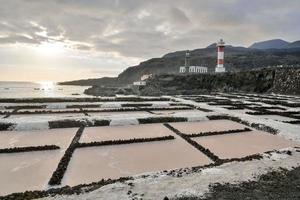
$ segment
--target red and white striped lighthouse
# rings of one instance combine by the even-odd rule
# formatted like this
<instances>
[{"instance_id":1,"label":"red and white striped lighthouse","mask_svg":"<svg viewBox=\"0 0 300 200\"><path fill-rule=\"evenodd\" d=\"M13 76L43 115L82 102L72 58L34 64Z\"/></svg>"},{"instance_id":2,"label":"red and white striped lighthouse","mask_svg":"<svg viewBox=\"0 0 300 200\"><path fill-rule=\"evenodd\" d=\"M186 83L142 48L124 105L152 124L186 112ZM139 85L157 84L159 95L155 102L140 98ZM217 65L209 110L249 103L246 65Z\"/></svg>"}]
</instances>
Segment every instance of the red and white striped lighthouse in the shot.
<instances>
[{"instance_id":1,"label":"red and white striped lighthouse","mask_svg":"<svg viewBox=\"0 0 300 200\"><path fill-rule=\"evenodd\" d=\"M224 43L223 39L219 39L221 40L217 43L216 47L217 45L217 57L218 57L217 61L217 65L215 71L216 72L225 72L224 63L224 57L225 41Z\"/></svg>"}]
</instances>

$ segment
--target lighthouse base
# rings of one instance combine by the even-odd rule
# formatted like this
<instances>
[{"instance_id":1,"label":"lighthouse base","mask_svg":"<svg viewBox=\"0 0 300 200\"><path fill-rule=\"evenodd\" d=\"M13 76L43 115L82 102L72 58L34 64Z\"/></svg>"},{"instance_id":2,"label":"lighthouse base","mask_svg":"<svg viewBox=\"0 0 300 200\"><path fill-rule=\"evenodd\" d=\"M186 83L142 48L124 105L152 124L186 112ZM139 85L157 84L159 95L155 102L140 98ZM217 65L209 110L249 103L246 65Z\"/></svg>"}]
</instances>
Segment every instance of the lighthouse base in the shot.
<instances>
[{"instance_id":1,"label":"lighthouse base","mask_svg":"<svg viewBox=\"0 0 300 200\"><path fill-rule=\"evenodd\" d=\"M216 73L221 73L226 71L224 67L216 67L215 70Z\"/></svg>"}]
</instances>

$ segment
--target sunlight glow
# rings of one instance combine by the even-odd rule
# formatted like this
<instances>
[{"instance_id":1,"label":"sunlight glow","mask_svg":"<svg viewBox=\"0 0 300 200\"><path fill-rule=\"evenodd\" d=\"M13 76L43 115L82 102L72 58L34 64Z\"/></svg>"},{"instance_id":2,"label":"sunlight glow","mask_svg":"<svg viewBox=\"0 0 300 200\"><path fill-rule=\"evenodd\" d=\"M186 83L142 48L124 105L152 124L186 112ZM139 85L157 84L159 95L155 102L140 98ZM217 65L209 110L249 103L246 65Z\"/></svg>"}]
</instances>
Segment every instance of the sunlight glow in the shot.
<instances>
[{"instance_id":1,"label":"sunlight glow","mask_svg":"<svg viewBox=\"0 0 300 200\"><path fill-rule=\"evenodd\" d=\"M40 88L43 89L47 90L52 89L54 88L55 84L54 82L50 81L41 81L36 83L40 84Z\"/></svg>"},{"instance_id":2,"label":"sunlight glow","mask_svg":"<svg viewBox=\"0 0 300 200\"><path fill-rule=\"evenodd\" d=\"M41 54L49 56L52 56L61 54L65 52L65 47L63 43L57 43L59 42L54 43L46 42L38 46L36 50Z\"/></svg>"}]
</instances>

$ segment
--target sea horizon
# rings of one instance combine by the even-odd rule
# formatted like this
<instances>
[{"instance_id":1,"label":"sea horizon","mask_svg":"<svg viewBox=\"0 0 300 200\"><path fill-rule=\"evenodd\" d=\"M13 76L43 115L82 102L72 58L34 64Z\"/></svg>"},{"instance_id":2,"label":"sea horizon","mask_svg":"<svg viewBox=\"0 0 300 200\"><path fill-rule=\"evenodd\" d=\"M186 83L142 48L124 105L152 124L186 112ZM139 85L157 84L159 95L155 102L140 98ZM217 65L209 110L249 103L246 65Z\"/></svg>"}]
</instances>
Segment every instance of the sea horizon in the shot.
<instances>
[{"instance_id":1,"label":"sea horizon","mask_svg":"<svg viewBox=\"0 0 300 200\"><path fill-rule=\"evenodd\" d=\"M61 85L56 84L59 82L43 81L37 81L33 82L27 81L0 81L0 98L36 98L36 97L40 98L47 97L45 98L54 97L71 97L76 95L77 96L85 96L83 92L85 92L83 91L89 87L85 86Z\"/></svg>"}]
</instances>

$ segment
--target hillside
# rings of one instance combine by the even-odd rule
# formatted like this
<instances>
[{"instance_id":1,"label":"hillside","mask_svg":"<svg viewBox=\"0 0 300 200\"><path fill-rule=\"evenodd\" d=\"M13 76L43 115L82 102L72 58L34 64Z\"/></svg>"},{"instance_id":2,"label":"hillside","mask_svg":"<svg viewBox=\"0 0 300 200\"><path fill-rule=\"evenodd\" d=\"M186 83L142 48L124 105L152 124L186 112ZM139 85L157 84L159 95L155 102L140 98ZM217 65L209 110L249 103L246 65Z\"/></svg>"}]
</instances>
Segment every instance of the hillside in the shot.
<instances>
[{"instance_id":1,"label":"hillside","mask_svg":"<svg viewBox=\"0 0 300 200\"><path fill-rule=\"evenodd\" d=\"M296 41L288 44L287 48L300 48L300 40L298 41Z\"/></svg>"},{"instance_id":2,"label":"hillside","mask_svg":"<svg viewBox=\"0 0 300 200\"><path fill-rule=\"evenodd\" d=\"M58 83L61 85L72 85L87 86L98 85L113 86L118 85L117 82L116 78L112 77L104 77L102 78L86 79L70 81L62 82Z\"/></svg>"},{"instance_id":3,"label":"hillside","mask_svg":"<svg viewBox=\"0 0 300 200\"><path fill-rule=\"evenodd\" d=\"M300 68L271 68L267 69L263 69L238 72L231 72L216 74L179 75L170 75L170 74L155 76L147 82L147 86L140 91L142 95L157 95L168 94L172 95L177 94L197 94L215 92L239 92L262 93L274 92L281 94L287 94L300 95Z\"/></svg>"},{"instance_id":4,"label":"hillside","mask_svg":"<svg viewBox=\"0 0 300 200\"><path fill-rule=\"evenodd\" d=\"M225 66L227 70L232 72L237 71L242 71L257 68L280 65L300 65L300 48L270 49L257 49L241 47L227 46L225 52ZM168 53L160 58L153 58L143 62L138 65L130 67L125 70L116 77L114 78L105 78L82 80L66 82L60 84L92 85L105 86L116 86L130 84L135 81L140 80L140 77L145 74L177 74L179 70L179 66L184 65L185 54L185 50ZM217 57L215 45L213 44L205 48L191 50L191 65L200 65L208 67L208 72L214 72ZM290 45L294 45L296 47L299 42L295 42L295 44L291 43Z\"/></svg>"}]
</instances>

